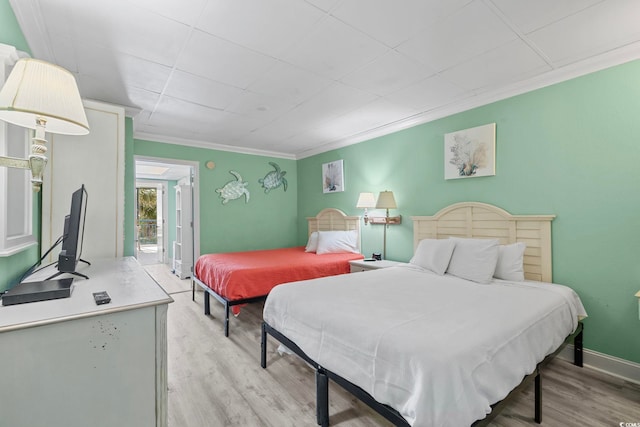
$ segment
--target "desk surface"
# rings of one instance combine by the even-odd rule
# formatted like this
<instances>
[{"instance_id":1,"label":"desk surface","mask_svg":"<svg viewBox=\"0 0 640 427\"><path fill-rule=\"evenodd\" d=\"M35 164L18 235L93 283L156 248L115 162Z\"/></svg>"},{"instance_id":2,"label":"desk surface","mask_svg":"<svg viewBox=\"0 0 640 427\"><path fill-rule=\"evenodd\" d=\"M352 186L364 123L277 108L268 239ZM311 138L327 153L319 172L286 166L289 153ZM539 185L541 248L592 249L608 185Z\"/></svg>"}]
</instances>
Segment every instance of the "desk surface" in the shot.
<instances>
[{"instance_id":1,"label":"desk surface","mask_svg":"<svg viewBox=\"0 0 640 427\"><path fill-rule=\"evenodd\" d=\"M92 261L91 267L83 263L78 263L78 271L87 275L89 279L75 277L71 296L66 298L6 306L0 306L0 332L26 328L112 312L170 303L174 300L153 280L133 257L103 259ZM98 306L94 301L93 292L107 291L111 299L110 303ZM44 280L51 273L51 269L45 269L24 281ZM74 277L64 273L57 278Z\"/></svg>"}]
</instances>

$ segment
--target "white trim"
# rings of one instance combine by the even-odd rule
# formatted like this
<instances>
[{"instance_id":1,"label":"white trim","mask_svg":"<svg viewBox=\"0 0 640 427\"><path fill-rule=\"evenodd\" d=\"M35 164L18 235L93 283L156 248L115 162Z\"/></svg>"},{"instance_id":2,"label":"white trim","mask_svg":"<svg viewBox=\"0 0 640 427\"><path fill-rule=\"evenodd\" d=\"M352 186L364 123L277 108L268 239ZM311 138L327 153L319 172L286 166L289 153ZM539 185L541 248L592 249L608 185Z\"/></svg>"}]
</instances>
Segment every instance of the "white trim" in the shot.
<instances>
[{"instance_id":1,"label":"white trim","mask_svg":"<svg viewBox=\"0 0 640 427\"><path fill-rule=\"evenodd\" d=\"M192 196L193 212L193 240L194 262L200 255L200 201L199 178L199 162L179 159L175 159L140 155L134 155L134 166L137 161L147 161L159 163L174 164L189 166L192 168L193 174L193 192ZM136 181L134 168L134 182Z\"/></svg>"},{"instance_id":2,"label":"white trim","mask_svg":"<svg viewBox=\"0 0 640 427\"><path fill-rule=\"evenodd\" d=\"M2 250L0 250L0 257L7 257L18 253L28 249L30 247L37 245L37 243L32 235L28 236L32 239L33 239L31 242L31 240L25 243Z\"/></svg>"},{"instance_id":3,"label":"white trim","mask_svg":"<svg viewBox=\"0 0 640 427\"><path fill-rule=\"evenodd\" d=\"M170 137L154 134L142 132L134 132L134 139L147 140L155 142L167 143L185 146L215 150L260 156L271 157L295 160L297 158L295 154L276 152L243 147L238 147L202 141L184 139L175 137Z\"/></svg>"},{"instance_id":4,"label":"white trim","mask_svg":"<svg viewBox=\"0 0 640 427\"><path fill-rule=\"evenodd\" d=\"M640 385L640 364L613 356L602 353L593 350L583 349L583 361L585 366ZM574 360L573 356L574 346L569 343L558 355L559 358L572 362Z\"/></svg>"}]
</instances>

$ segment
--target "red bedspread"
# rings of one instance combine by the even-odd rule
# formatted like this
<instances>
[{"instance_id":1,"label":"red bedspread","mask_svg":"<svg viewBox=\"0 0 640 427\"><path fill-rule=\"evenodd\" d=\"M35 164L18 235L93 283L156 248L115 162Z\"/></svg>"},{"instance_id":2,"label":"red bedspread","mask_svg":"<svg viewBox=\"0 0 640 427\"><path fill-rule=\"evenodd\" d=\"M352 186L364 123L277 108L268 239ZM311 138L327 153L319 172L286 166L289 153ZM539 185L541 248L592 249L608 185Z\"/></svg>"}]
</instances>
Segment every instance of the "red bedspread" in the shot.
<instances>
[{"instance_id":1,"label":"red bedspread","mask_svg":"<svg viewBox=\"0 0 640 427\"><path fill-rule=\"evenodd\" d=\"M230 300L236 300L267 295L274 286L284 283L347 273L350 271L349 260L362 259L363 255L352 253L326 254L319 255L312 253L305 252L305 247L294 247L289 248L201 255L198 259L195 266L195 276L218 294Z\"/></svg>"}]
</instances>

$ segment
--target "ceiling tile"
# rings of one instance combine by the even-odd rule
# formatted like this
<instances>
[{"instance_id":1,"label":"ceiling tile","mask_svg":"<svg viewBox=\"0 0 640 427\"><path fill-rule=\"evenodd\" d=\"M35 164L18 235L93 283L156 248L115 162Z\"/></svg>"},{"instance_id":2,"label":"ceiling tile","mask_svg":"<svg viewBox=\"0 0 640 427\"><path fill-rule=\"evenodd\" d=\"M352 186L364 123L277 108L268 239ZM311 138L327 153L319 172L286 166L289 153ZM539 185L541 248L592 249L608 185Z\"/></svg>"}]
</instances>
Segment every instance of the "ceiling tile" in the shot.
<instances>
[{"instance_id":1,"label":"ceiling tile","mask_svg":"<svg viewBox=\"0 0 640 427\"><path fill-rule=\"evenodd\" d=\"M197 28L224 39L263 53L277 57L283 51L299 39L323 17L324 13L311 5L297 0L247 0L239 1L217 0L210 0L207 5L198 23ZM230 17L239 17L231 20ZM272 24L278 22L277 26Z\"/></svg>"},{"instance_id":2,"label":"ceiling tile","mask_svg":"<svg viewBox=\"0 0 640 427\"><path fill-rule=\"evenodd\" d=\"M305 37L297 43L289 50L283 53L282 58L289 63L332 79L338 79L352 71L361 67L386 52L388 48L381 43L369 37L341 22L331 17L326 17Z\"/></svg>"},{"instance_id":3,"label":"ceiling tile","mask_svg":"<svg viewBox=\"0 0 640 427\"><path fill-rule=\"evenodd\" d=\"M464 96L465 92L460 88L451 83L439 76L433 76L385 97L390 102L400 105L404 105L417 110L421 112L428 111L437 107L451 102Z\"/></svg>"},{"instance_id":4,"label":"ceiling tile","mask_svg":"<svg viewBox=\"0 0 640 427\"><path fill-rule=\"evenodd\" d=\"M602 1L604 0L538 0L534 1L528 0L491 0L509 20L513 24L521 31L525 34L557 21Z\"/></svg>"},{"instance_id":5,"label":"ceiling tile","mask_svg":"<svg viewBox=\"0 0 640 427\"><path fill-rule=\"evenodd\" d=\"M503 85L528 78L542 72L550 71L551 67L536 53L520 39L502 46L442 72L441 76L462 88L469 90L475 90L492 86Z\"/></svg>"},{"instance_id":6,"label":"ceiling tile","mask_svg":"<svg viewBox=\"0 0 640 427\"><path fill-rule=\"evenodd\" d=\"M531 40L557 65L565 65L587 57L608 51L616 47L625 45L640 39L640 2L636 0L608 0L535 31L527 36Z\"/></svg>"},{"instance_id":7,"label":"ceiling tile","mask_svg":"<svg viewBox=\"0 0 640 427\"><path fill-rule=\"evenodd\" d=\"M124 86L139 88L154 92L161 93L171 73L171 68L160 64L155 63L133 56L117 52L101 47L80 42L76 44L76 55L79 65L78 72L83 75L89 75L95 78L113 82Z\"/></svg>"},{"instance_id":8,"label":"ceiling tile","mask_svg":"<svg viewBox=\"0 0 640 427\"><path fill-rule=\"evenodd\" d=\"M276 60L238 45L200 31L194 31L177 64L178 69L213 80L233 86L244 89L270 68L278 64Z\"/></svg>"},{"instance_id":9,"label":"ceiling tile","mask_svg":"<svg viewBox=\"0 0 640 427\"><path fill-rule=\"evenodd\" d=\"M162 16L132 5L127 5L120 0L111 0L107 2L77 2L78 8L73 11L74 21L74 29L73 36L84 43L101 46L164 65L173 66L177 56L185 42L190 30L188 26ZM126 13L121 12L126 9Z\"/></svg>"},{"instance_id":10,"label":"ceiling tile","mask_svg":"<svg viewBox=\"0 0 640 427\"><path fill-rule=\"evenodd\" d=\"M304 70L286 63L280 62L277 65L271 68L264 73L247 88L251 91L280 98L284 101L297 104L316 94L333 83L332 80L318 75L310 71Z\"/></svg>"},{"instance_id":11,"label":"ceiling tile","mask_svg":"<svg viewBox=\"0 0 640 427\"><path fill-rule=\"evenodd\" d=\"M172 0L126 0L129 5L143 8L168 18L191 26L195 24L197 20L201 15L208 0L182 0L178 1Z\"/></svg>"},{"instance_id":12,"label":"ceiling tile","mask_svg":"<svg viewBox=\"0 0 640 427\"><path fill-rule=\"evenodd\" d=\"M419 31L459 9L473 0L450 0L446 1L426 0L404 0L400 3L386 0L351 0L343 2L330 13L346 23L380 41L390 47L394 47L416 35Z\"/></svg>"},{"instance_id":13,"label":"ceiling tile","mask_svg":"<svg viewBox=\"0 0 640 427\"><path fill-rule=\"evenodd\" d=\"M468 5L456 13L422 31L420 34L399 46L397 50L430 66L438 71L443 70L515 39L517 35L481 1L477 1Z\"/></svg>"},{"instance_id":14,"label":"ceiling tile","mask_svg":"<svg viewBox=\"0 0 640 427\"><path fill-rule=\"evenodd\" d=\"M315 6L324 11L328 11L334 8L341 0L306 0L304 1Z\"/></svg>"},{"instance_id":15,"label":"ceiling tile","mask_svg":"<svg viewBox=\"0 0 640 427\"><path fill-rule=\"evenodd\" d=\"M400 53L394 50L391 50L360 69L353 72L341 79L342 82L366 91L380 95L385 95L391 93L425 78L427 76L434 74L435 72L427 66Z\"/></svg>"},{"instance_id":16,"label":"ceiling tile","mask_svg":"<svg viewBox=\"0 0 640 427\"><path fill-rule=\"evenodd\" d=\"M238 88L214 81L179 70L175 70L172 75L164 91L165 94L171 97L201 105L222 110L232 103L236 98L242 94L243 90Z\"/></svg>"},{"instance_id":17,"label":"ceiling tile","mask_svg":"<svg viewBox=\"0 0 640 427\"><path fill-rule=\"evenodd\" d=\"M265 120L272 120L281 115L294 108L295 104L288 102L276 97L260 94L249 91L244 91L243 93L235 97L235 100L225 110L245 116L257 117L261 117Z\"/></svg>"}]
</instances>

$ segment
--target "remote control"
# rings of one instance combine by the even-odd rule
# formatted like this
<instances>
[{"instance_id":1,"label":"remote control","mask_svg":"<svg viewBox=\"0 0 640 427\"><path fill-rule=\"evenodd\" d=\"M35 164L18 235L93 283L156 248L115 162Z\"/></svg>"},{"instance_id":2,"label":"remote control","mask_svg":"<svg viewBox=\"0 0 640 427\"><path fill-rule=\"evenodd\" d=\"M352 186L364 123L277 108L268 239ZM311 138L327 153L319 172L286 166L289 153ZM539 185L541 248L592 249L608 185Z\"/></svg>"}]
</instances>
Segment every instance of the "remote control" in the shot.
<instances>
[{"instance_id":1,"label":"remote control","mask_svg":"<svg viewBox=\"0 0 640 427\"><path fill-rule=\"evenodd\" d=\"M111 299L106 291L103 291L99 292L93 293L94 299L97 305L101 305L109 303Z\"/></svg>"}]
</instances>

